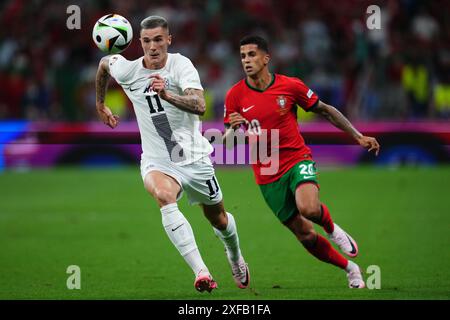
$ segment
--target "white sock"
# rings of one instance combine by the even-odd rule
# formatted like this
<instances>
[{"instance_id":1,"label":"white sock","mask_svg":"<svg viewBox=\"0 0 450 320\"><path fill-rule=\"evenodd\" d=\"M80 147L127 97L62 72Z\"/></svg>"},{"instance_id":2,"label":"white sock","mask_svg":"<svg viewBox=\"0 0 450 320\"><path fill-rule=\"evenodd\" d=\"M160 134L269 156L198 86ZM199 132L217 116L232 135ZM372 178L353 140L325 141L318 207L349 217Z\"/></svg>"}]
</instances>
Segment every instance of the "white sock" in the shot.
<instances>
[{"instance_id":1,"label":"white sock","mask_svg":"<svg viewBox=\"0 0 450 320\"><path fill-rule=\"evenodd\" d=\"M236 224L233 215L230 213L226 212L228 218L228 222L227 226L225 230L221 230L213 228L215 233L223 243L226 249L229 256L230 260L237 263L241 255L239 244L239 239Z\"/></svg>"},{"instance_id":2,"label":"white sock","mask_svg":"<svg viewBox=\"0 0 450 320\"><path fill-rule=\"evenodd\" d=\"M348 264L346 268L345 269L345 270L347 273L351 271L356 269L359 270L359 268L357 264L352 261L348 260Z\"/></svg>"},{"instance_id":3,"label":"white sock","mask_svg":"<svg viewBox=\"0 0 450 320\"><path fill-rule=\"evenodd\" d=\"M181 212L180 212L176 203L172 203L165 206L160 209L162 216L162 223L169 238L190 267L196 276L201 270L208 270L201 256L195 241L193 231L190 224Z\"/></svg>"}]
</instances>

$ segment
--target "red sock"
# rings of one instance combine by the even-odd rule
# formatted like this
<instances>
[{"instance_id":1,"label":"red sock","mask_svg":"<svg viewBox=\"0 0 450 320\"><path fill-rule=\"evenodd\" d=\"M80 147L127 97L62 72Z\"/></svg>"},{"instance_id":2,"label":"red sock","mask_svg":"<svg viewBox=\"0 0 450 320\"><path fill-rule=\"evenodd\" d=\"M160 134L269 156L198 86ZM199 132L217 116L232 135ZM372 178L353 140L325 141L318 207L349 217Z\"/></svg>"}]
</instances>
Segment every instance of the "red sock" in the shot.
<instances>
[{"instance_id":1,"label":"red sock","mask_svg":"<svg viewBox=\"0 0 450 320\"><path fill-rule=\"evenodd\" d=\"M335 250L331 245L325 238L318 234L316 243L312 248L305 247L310 253L320 260L334 265L343 269L347 268L348 260Z\"/></svg>"},{"instance_id":2,"label":"red sock","mask_svg":"<svg viewBox=\"0 0 450 320\"><path fill-rule=\"evenodd\" d=\"M334 230L334 224L331 217L330 213L326 205L322 203L321 206L322 215L321 216L321 224L324 230L328 233L332 233Z\"/></svg>"}]
</instances>

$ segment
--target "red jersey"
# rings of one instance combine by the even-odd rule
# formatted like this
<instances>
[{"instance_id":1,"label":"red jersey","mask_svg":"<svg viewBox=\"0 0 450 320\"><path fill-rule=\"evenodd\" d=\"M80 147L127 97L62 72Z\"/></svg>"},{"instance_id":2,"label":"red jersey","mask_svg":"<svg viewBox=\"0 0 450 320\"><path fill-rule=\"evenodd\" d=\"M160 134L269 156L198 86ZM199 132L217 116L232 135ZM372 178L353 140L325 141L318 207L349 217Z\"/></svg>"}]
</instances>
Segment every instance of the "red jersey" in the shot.
<instances>
[{"instance_id":1,"label":"red jersey","mask_svg":"<svg viewBox=\"0 0 450 320\"><path fill-rule=\"evenodd\" d=\"M297 120L297 105L307 111L311 110L319 101L319 97L299 79L278 74L274 74L271 84L263 91L250 86L245 79L238 82L227 92L225 103L225 109L224 124L229 127L229 115L234 112L240 113L248 122L245 127L256 132L261 129L267 130L267 148L270 152L272 146L273 150L278 155L268 154L272 161L275 161L278 169L275 174L262 174L261 168L273 166L275 163L265 163L265 160L259 158L252 165L257 184L266 184L276 181L294 165L302 160L311 160L311 151L305 144L304 140L299 131ZM279 129L279 144L271 141L271 129ZM250 147L251 152L257 151L256 141L252 140Z\"/></svg>"}]
</instances>

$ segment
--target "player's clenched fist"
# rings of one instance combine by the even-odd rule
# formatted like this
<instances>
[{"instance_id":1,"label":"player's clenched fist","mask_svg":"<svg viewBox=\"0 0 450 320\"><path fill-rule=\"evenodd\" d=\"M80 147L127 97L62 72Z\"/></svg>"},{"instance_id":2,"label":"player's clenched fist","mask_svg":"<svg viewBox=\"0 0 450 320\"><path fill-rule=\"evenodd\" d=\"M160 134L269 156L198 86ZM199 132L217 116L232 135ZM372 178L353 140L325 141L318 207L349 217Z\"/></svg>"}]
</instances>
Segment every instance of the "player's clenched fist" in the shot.
<instances>
[{"instance_id":1,"label":"player's clenched fist","mask_svg":"<svg viewBox=\"0 0 450 320\"><path fill-rule=\"evenodd\" d=\"M233 129L239 128L238 127L242 124L247 122L247 121L240 113L234 112L229 115L229 123Z\"/></svg>"},{"instance_id":2,"label":"player's clenched fist","mask_svg":"<svg viewBox=\"0 0 450 320\"><path fill-rule=\"evenodd\" d=\"M115 115L113 115L110 109L106 106L99 106L101 107L97 107L97 112L99 116L103 123L113 129L119 124L119 116Z\"/></svg>"},{"instance_id":3,"label":"player's clenched fist","mask_svg":"<svg viewBox=\"0 0 450 320\"><path fill-rule=\"evenodd\" d=\"M378 156L380 148L380 146L378 142L375 138L366 136L363 136L357 139L359 144L363 147L368 149L368 152L374 150L376 156Z\"/></svg>"},{"instance_id":4,"label":"player's clenched fist","mask_svg":"<svg viewBox=\"0 0 450 320\"><path fill-rule=\"evenodd\" d=\"M164 99L166 95L165 84L166 84L165 79L158 74L153 74L155 75L151 75L149 78L153 79L151 86L151 90L153 90L154 91Z\"/></svg>"}]
</instances>

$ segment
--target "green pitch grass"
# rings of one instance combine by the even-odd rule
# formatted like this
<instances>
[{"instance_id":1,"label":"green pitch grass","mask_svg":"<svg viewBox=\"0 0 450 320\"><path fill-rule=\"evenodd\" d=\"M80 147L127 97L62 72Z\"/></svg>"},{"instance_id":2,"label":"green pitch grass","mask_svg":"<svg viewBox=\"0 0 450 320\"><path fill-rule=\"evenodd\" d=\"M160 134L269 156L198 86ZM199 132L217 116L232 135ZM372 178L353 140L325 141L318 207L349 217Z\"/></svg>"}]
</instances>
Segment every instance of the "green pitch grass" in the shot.
<instances>
[{"instance_id":1,"label":"green pitch grass","mask_svg":"<svg viewBox=\"0 0 450 320\"><path fill-rule=\"evenodd\" d=\"M242 290L235 287L222 245L197 206L189 206L184 197L179 206L192 224L198 245L205 261L219 285L219 289L210 294L196 292L193 287L194 276L167 238L161 224L160 213L155 203L144 191L137 166L133 168L102 170L62 169L18 173L6 172L0 174L0 299L450 299L450 293L450 167L391 169L369 167L322 171L320 177L322 200L328 204L334 219L359 242L360 256L354 260L365 270L371 265L379 265L381 272L381 290L349 290L344 272L309 255L291 234L276 219L265 205L249 169L218 169L217 174L223 190L226 208L236 216L243 253L251 269L251 289ZM81 290L68 290L66 268L77 264L81 269Z\"/></svg>"}]
</instances>

